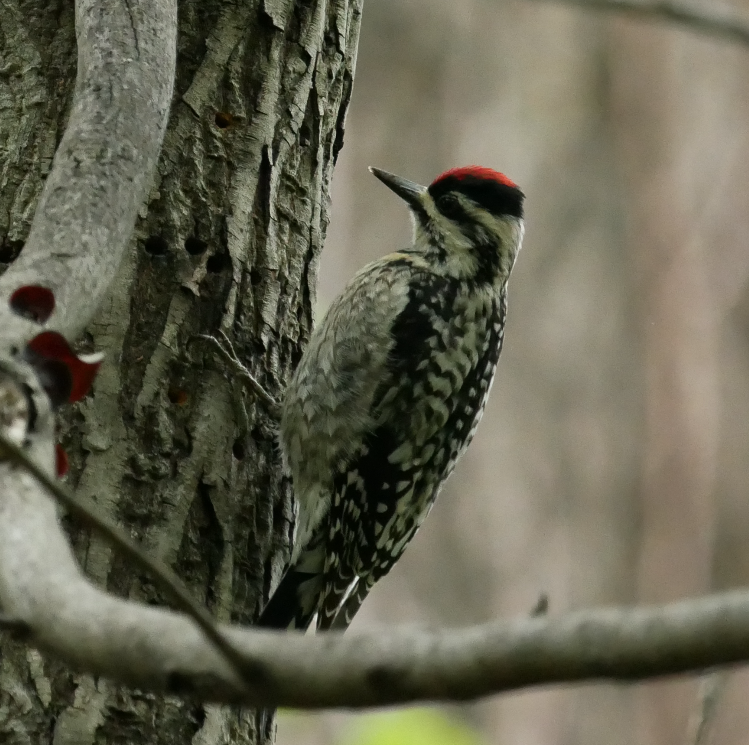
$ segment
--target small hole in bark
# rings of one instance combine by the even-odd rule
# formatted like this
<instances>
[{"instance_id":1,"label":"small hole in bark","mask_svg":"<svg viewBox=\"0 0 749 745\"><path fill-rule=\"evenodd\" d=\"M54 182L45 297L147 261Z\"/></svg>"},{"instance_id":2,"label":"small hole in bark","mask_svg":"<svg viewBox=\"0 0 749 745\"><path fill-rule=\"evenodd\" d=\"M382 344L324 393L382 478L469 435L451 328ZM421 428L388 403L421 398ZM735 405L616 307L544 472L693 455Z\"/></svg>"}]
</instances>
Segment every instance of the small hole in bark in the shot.
<instances>
[{"instance_id":1,"label":"small hole in bark","mask_svg":"<svg viewBox=\"0 0 749 745\"><path fill-rule=\"evenodd\" d=\"M235 123L235 119L231 114L224 112L217 112L215 115L215 122L216 126L222 129L226 129Z\"/></svg>"},{"instance_id":2,"label":"small hole in bark","mask_svg":"<svg viewBox=\"0 0 749 745\"><path fill-rule=\"evenodd\" d=\"M56 451L56 472L58 477L60 478L66 475L69 469L69 461L66 452L59 443L55 445Z\"/></svg>"},{"instance_id":3,"label":"small hole in bark","mask_svg":"<svg viewBox=\"0 0 749 745\"><path fill-rule=\"evenodd\" d=\"M171 386L168 390L168 397L170 402L177 405L181 406L186 404L189 398L188 393L184 390L175 386Z\"/></svg>"},{"instance_id":4,"label":"small hole in bark","mask_svg":"<svg viewBox=\"0 0 749 745\"><path fill-rule=\"evenodd\" d=\"M41 324L45 323L53 312L55 305L55 300L53 292L47 288L33 285L28 285L19 288L11 295L10 306L13 312L23 317Z\"/></svg>"},{"instance_id":5,"label":"small hole in bark","mask_svg":"<svg viewBox=\"0 0 749 745\"><path fill-rule=\"evenodd\" d=\"M168 249L168 244L166 240L159 236L151 236L144 242L144 248L147 253L154 256L162 256L166 254Z\"/></svg>"},{"instance_id":6,"label":"small hole in bark","mask_svg":"<svg viewBox=\"0 0 749 745\"><path fill-rule=\"evenodd\" d=\"M309 126L306 122L302 124L299 133L300 143L302 146L306 146L310 144L312 132Z\"/></svg>"},{"instance_id":7,"label":"small hole in bark","mask_svg":"<svg viewBox=\"0 0 749 745\"><path fill-rule=\"evenodd\" d=\"M57 332L47 331L36 335L27 345L24 354L26 361L34 367L41 385L52 401L53 405L59 405L66 400L73 402L80 400L88 393L101 363L101 356L88 355L80 357L71 349L66 339Z\"/></svg>"},{"instance_id":8,"label":"small hole in bark","mask_svg":"<svg viewBox=\"0 0 749 745\"><path fill-rule=\"evenodd\" d=\"M218 273L227 268L230 264L230 258L228 253L216 253L209 257L206 263L206 267L208 272Z\"/></svg>"},{"instance_id":9,"label":"small hole in bark","mask_svg":"<svg viewBox=\"0 0 749 745\"><path fill-rule=\"evenodd\" d=\"M237 439L234 443L232 448L232 452L235 458L240 461L244 459L246 455L246 449L244 444L241 439Z\"/></svg>"},{"instance_id":10,"label":"small hole in bark","mask_svg":"<svg viewBox=\"0 0 749 745\"><path fill-rule=\"evenodd\" d=\"M200 255L206 251L207 247L207 243L204 241L194 236L186 238L184 246L189 255Z\"/></svg>"},{"instance_id":11,"label":"small hole in bark","mask_svg":"<svg viewBox=\"0 0 749 745\"><path fill-rule=\"evenodd\" d=\"M30 639L33 633L31 627L25 622L21 620L0 612L0 630L3 630L9 634L9 636L17 641L26 641Z\"/></svg>"},{"instance_id":12,"label":"small hole in bark","mask_svg":"<svg viewBox=\"0 0 749 745\"><path fill-rule=\"evenodd\" d=\"M250 279L252 286L256 286L260 284L262 280L262 274L258 269L253 269L250 273Z\"/></svg>"},{"instance_id":13,"label":"small hole in bark","mask_svg":"<svg viewBox=\"0 0 749 745\"><path fill-rule=\"evenodd\" d=\"M174 671L167 676L166 685L167 692L168 691L175 694L181 694L185 695L194 692L194 685L189 675Z\"/></svg>"},{"instance_id":14,"label":"small hole in bark","mask_svg":"<svg viewBox=\"0 0 749 745\"><path fill-rule=\"evenodd\" d=\"M11 263L19 255L24 244L22 241L12 241L4 240L0 245L0 262L5 263Z\"/></svg>"}]
</instances>

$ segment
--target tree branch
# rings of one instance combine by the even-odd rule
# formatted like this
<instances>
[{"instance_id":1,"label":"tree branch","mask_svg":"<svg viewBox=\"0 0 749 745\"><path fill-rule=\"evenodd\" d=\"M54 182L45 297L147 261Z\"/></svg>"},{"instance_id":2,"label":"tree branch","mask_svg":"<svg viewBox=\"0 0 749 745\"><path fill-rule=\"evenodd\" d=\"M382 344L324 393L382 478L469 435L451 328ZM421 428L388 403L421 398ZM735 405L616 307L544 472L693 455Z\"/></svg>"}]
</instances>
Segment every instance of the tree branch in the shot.
<instances>
[{"instance_id":1,"label":"tree branch","mask_svg":"<svg viewBox=\"0 0 749 745\"><path fill-rule=\"evenodd\" d=\"M21 286L42 284L55 294L55 311L45 326L75 340L92 318L112 280L131 237L138 210L149 190L165 130L172 96L176 53L176 0L76 0L76 23L78 62L75 92L70 118L43 189L23 251L0 280L0 350L20 348L41 330L36 323L11 313L8 304L11 294Z\"/></svg>"},{"instance_id":2,"label":"tree branch","mask_svg":"<svg viewBox=\"0 0 749 745\"><path fill-rule=\"evenodd\" d=\"M454 631L401 630L341 635L334 633L306 636L225 626L220 629L243 660L246 684L188 616L116 598L94 587L81 574L57 520L54 504L42 491L35 477L8 463L0 464L0 603L5 613L28 626L31 644L63 658L77 667L143 689L190 693L206 701L239 702L256 706L283 705L313 708L338 706L359 707L423 700L463 700L535 685L601 679L629 681L749 661L749 591L726 593L655 608L609 609L580 612L557 618L526 618Z\"/></svg>"},{"instance_id":3,"label":"tree branch","mask_svg":"<svg viewBox=\"0 0 749 745\"><path fill-rule=\"evenodd\" d=\"M24 249L0 280L0 426L13 422L14 437L20 432L28 454L51 474L54 462L54 423L50 402L25 357L28 342L43 329L37 321L11 311L10 296L23 287L43 286L52 293L55 307L43 330L54 330L71 340L77 337L96 312L100 300L113 279L132 233L138 209L145 199L156 165L171 102L176 58L176 0L76 0L78 59L75 91L69 121L44 186Z\"/></svg>"},{"instance_id":4,"label":"tree branch","mask_svg":"<svg viewBox=\"0 0 749 745\"><path fill-rule=\"evenodd\" d=\"M749 45L749 19L740 17L730 8L703 4L699 6L665 0L645 3L641 0L541 0L545 2L556 2L598 11L612 11L650 19L667 21L700 33L721 37L733 42Z\"/></svg>"}]
</instances>

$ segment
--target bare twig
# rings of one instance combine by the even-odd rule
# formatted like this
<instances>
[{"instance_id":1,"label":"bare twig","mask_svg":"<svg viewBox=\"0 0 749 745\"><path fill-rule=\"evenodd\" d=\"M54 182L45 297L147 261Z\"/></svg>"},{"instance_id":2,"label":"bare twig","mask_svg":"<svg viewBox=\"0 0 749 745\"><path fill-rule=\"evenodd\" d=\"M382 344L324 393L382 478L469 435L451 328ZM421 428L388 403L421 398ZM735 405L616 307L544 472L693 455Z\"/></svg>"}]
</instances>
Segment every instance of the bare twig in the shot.
<instances>
[{"instance_id":1,"label":"bare twig","mask_svg":"<svg viewBox=\"0 0 749 745\"><path fill-rule=\"evenodd\" d=\"M263 402L272 418L277 421L280 417L280 407L278 402L273 398L240 360L230 339L223 330L219 330L220 339L210 335L201 335L197 337L212 344L231 366L239 379Z\"/></svg>"},{"instance_id":2,"label":"bare twig","mask_svg":"<svg viewBox=\"0 0 749 745\"><path fill-rule=\"evenodd\" d=\"M543 616L547 614L549 610L549 596L545 593L541 593L538 598L535 605L531 611L531 617L536 617Z\"/></svg>"},{"instance_id":3,"label":"bare twig","mask_svg":"<svg viewBox=\"0 0 749 745\"><path fill-rule=\"evenodd\" d=\"M205 701L240 702L253 706L360 707L424 700L464 700L535 685L590 680L631 681L749 661L749 591L718 594L659 607L590 610L564 616L525 618L452 631L401 630L364 633L302 635L225 626L219 629L241 656L245 682L188 616L118 598L93 586L80 572L58 522L53 504L33 477L9 463L0 463L0 605L9 615L31 621L33 645L64 658L78 668L147 690L187 691Z\"/></svg>"},{"instance_id":4,"label":"bare twig","mask_svg":"<svg viewBox=\"0 0 749 745\"><path fill-rule=\"evenodd\" d=\"M670 2L666 0L647 1L639 0L543 0L582 7L591 10L612 11L650 19L668 21L696 32L716 36L749 46L749 19L739 17L735 12L726 7L717 7L713 4L704 3L699 6L680 2Z\"/></svg>"},{"instance_id":5,"label":"bare twig","mask_svg":"<svg viewBox=\"0 0 749 745\"><path fill-rule=\"evenodd\" d=\"M694 714L690 718L688 726L687 745L707 745L712 727L715 721L718 705L730 676L726 671L709 673L700 680L697 705Z\"/></svg>"},{"instance_id":6,"label":"bare twig","mask_svg":"<svg viewBox=\"0 0 749 745\"><path fill-rule=\"evenodd\" d=\"M135 566L149 574L156 584L172 601L176 607L192 619L243 678L243 662L241 657L219 630L209 612L194 600L182 582L165 564L151 557L128 538L120 528L79 501L58 481L52 478L24 452L22 448L0 433L0 458L11 460L28 470L65 508L85 525L103 536L112 546L133 562ZM28 628L28 621L8 618L9 622L22 623Z\"/></svg>"}]
</instances>

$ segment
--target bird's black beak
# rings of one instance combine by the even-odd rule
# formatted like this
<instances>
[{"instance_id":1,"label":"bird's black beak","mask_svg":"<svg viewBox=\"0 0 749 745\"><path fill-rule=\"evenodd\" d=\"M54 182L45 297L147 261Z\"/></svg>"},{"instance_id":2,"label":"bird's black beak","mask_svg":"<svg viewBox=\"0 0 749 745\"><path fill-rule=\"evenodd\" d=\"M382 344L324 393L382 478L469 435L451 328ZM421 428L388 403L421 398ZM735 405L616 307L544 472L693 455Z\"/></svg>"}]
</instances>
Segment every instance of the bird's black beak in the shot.
<instances>
[{"instance_id":1,"label":"bird's black beak","mask_svg":"<svg viewBox=\"0 0 749 745\"><path fill-rule=\"evenodd\" d=\"M374 175L411 207L415 209L423 208L421 199L427 188L409 180L374 167L370 167L369 170Z\"/></svg>"}]
</instances>

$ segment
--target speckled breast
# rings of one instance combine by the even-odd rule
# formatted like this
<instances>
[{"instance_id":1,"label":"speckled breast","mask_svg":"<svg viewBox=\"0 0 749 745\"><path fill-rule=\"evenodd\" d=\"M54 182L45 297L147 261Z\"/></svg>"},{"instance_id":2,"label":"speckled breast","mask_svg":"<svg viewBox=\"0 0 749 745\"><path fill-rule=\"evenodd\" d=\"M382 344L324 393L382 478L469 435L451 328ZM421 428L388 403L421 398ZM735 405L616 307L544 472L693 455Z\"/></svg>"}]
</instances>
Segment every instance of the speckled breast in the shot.
<instances>
[{"instance_id":1,"label":"speckled breast","mask_svg":"<svg viewBox=\"0 0 749 745\"><path fill-rule=\"evenodd\" d=\"M330 517L341 522L350 539L342 538L340 549L355 553L345 559L355 568L376 566L378 578L389 570L426 517L440 489L472 439L486 404L502 344L506 306L504 294L485 287L471 293L457 283L451 287L423 287L414 292L409 307L399 320L389 382L380 394L381 423L366 441L362 454L338 483L346 491L347 513L338 515L335 505Z\"/></svg>"}]
</instances>

